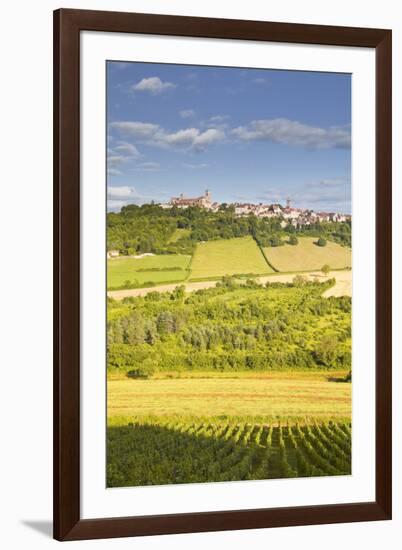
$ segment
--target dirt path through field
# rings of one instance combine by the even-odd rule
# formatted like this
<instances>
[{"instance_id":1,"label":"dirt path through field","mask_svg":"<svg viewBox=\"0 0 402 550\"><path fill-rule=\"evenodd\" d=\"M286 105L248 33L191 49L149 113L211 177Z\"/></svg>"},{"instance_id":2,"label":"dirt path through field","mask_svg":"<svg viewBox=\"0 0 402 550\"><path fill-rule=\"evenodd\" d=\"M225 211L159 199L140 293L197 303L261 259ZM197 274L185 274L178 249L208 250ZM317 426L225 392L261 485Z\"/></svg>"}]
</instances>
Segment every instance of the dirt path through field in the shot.
<instances>
[{"instance_id":1,"label":"dirt path through field","mask_svg":"<svg viewBox=\"0 0 402 550\"><path fill-rule=\"evenodd\" d=\"M335 278L336 282L334 286L324 292L323 297L338 296L352 296L352 270L345 270L343 271L334 271L329 273L328 278ZM282 275L281 274L270 276L260 277L259 280L261 283L272 282L292 282L296 274L292 274ZM318 271L319 272L303 273L299 274L310 280L316 280L323 283L327 278L322 273Z\"/></svg>"},{"instance_id":2,"label":"dirt path through field","mask_svg":"<svg viewBox=\"0 0 402 550\"><path fill-rule=\"evenodd\" d=\"M346 295L351 296L352 284L352 271L347 270L343 271L336 271L329 273L328 278L336 278L336 284L324 293L324 297ZM160 285L148 288L127 289L108 292L108 296L118 300L128 297L133 297L144 296L151 292L169 292L184 283L176 283L174 284ZM297 273L290 274L278 274L256 278L260 283L273 282L292 282ZM201 282L192 282L184 284L186 292L192 292L197 290L215 287L218 281L203 281ZM312 272L310 273L300 273L309 280L317 280L321 282L327 279L321 272Z\"/></svg>"}]
</instances>

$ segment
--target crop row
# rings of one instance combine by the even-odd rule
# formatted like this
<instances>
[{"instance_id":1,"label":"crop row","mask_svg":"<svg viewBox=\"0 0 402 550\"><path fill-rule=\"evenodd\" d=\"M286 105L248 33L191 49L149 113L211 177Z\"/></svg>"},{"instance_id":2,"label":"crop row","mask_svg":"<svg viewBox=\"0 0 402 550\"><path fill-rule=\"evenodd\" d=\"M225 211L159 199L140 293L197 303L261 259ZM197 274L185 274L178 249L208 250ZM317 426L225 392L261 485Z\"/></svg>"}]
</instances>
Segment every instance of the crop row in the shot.
<instances>
[{"instance_id":1,"label":"crop row","mask_svg":"<svg viewBox=\"0 0 402 550\"><path fill-rule=\"evenodd\" d=\"M108 428L107 471L108 487L148 485L159 485L177 483L206 482L321 476L347 475L351 473L351 428L349 424L332 422L300 425L276 425L228 422L217 423L176 421L176 420L154 423L137 421L123 426L112 426Z\"/></svg>"}]
</instances>

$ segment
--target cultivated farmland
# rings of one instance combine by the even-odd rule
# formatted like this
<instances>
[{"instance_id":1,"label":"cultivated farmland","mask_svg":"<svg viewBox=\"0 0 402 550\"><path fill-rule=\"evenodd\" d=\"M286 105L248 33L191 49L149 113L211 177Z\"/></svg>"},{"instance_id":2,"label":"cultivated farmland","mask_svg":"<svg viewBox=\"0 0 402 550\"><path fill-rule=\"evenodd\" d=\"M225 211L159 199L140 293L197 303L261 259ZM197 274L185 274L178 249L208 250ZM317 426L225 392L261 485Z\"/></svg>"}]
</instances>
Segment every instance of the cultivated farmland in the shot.
<instances>
[{"instance_id":1,"label":"cultivated farmland","mask_svg":"<svg viewBox=\"0 0 402 550\"><path fill-rule=\"evenodd\" d=\"M198 243L191 265L191 279L211 278L237 274L262 274L271 273L274 271L269 267L255 241L251 236L245 237L204 242Z\"/></svg>"},{"instance_id":2,"label":"cultivated farmland","mask_svg":"<svg viewBox=\"0 0 402 550\"><path fill-rule=\"evenodd\" d=\"M317 238L300 237L297 245L292 245L286 244L282 246L264 248L264 253L268 261L277 271L284 272L291 272L317 270L321 269L322 265L328 264L331 269L351 268L351 250L328 240L326 246L322 247L316 245Z\"/></svg>"},{"instance_id":3,"label":"cultivated farmland","mask_svg":"<svg viewBox=\"0 0 402 550\"><path fill-rule=\"evenodd\" d=\"M351 423L318 422L301 424L244 422L231 419L218 421L212 418L201 420L165 419L158 422L135 418L116 419L108 425L107 470L107 486L111 487L246 480L320 476L351 475Z\"/></svg>"},{"instance_id":4,"label":"cultivated farmland","mask_svg":"<svg viewBox=\"0 0 402 550\"><path fill-rule=\"evenodd\" d=\"M331 375L322 372L252 373L164 373L164 378L133 380L118 374L110 374L108 382L107 483L109 487L255 479L273 479L291 477L349 475L351 470L351 383L341 382L346 372L331 372Z\"/></svg>"},{"instance_id":5,"label":"cultivated farmland","mask_svg":"<svg viewBox=\"0 0 402 550\"><path fill-rule=\"evenodd\" d=\"M128 282L130 283L129 287L134 287L142 285L149 282L154 284L158 284L181 281L187 278L189 274L188 270L190 262L191 256L187 255L173 254L169 255L161 255L147 256L142 258L124 257L109 259L107 263L108 268L107 281L108 288L118 288L123 286Z\"/></svg>"}]
</instances>

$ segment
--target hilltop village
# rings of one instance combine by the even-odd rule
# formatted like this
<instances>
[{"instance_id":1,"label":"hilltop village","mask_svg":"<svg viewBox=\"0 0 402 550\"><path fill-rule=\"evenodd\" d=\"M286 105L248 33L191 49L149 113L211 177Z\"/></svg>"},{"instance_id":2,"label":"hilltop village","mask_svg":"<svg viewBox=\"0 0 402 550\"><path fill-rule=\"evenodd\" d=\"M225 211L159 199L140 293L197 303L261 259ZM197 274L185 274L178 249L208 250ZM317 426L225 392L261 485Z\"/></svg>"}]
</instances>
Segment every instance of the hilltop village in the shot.
<instances>
[{"instance_id":1,"label":"hilltop village","mask_svg":"<svg viewBox=\"0 0 402 550\"><path fill-rule=\"evenodd\" d=\"M351 216L345 214L334 212L316 212L311 209L304 209L291 207L291 200L287 198L285 207L277 203L273 204L253 203L232 203L235 215L239 217L246 216L253 214L259 218L281 218L283 227L290 224L296 227L306 226L318 222L343 222L351 220ZM159 205L163 208L167 209L175 207L185 209L191 207L205 208L211 211L218 211L222 204L212 201L211 191L207 190L202 196L193 198L185 197L183 193L178 197L172 197L168 203Z\"/></svg>"}]
</instances>

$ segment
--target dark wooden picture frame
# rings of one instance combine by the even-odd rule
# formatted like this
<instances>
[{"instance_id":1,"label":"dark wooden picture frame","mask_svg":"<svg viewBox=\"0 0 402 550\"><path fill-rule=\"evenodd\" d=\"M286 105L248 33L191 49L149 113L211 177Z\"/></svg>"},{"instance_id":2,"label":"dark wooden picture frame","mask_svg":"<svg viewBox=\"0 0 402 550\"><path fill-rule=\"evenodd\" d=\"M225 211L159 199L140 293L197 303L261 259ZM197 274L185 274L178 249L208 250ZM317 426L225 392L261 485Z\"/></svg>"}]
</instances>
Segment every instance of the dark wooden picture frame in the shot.
<instances>
[{"instance_id":1,"label":"dark wooden picture frame","mask_svg":"<svg viewBox=\"0 0 402 550\"><path fill-rule=\"evenodd\" d=\"M54 12L54 537L62 541L69 540L260 528L297 525L380 520L391 519L392 500L391 411L391 207L391 62L392 36L390 30L325 26L268 22L61 9ZM376 323L376 499L372 502L278 508L93 519L80 519L80 31L94 31L279 42L375 48L376 59Z\"/></svg>"}]
</instances>

